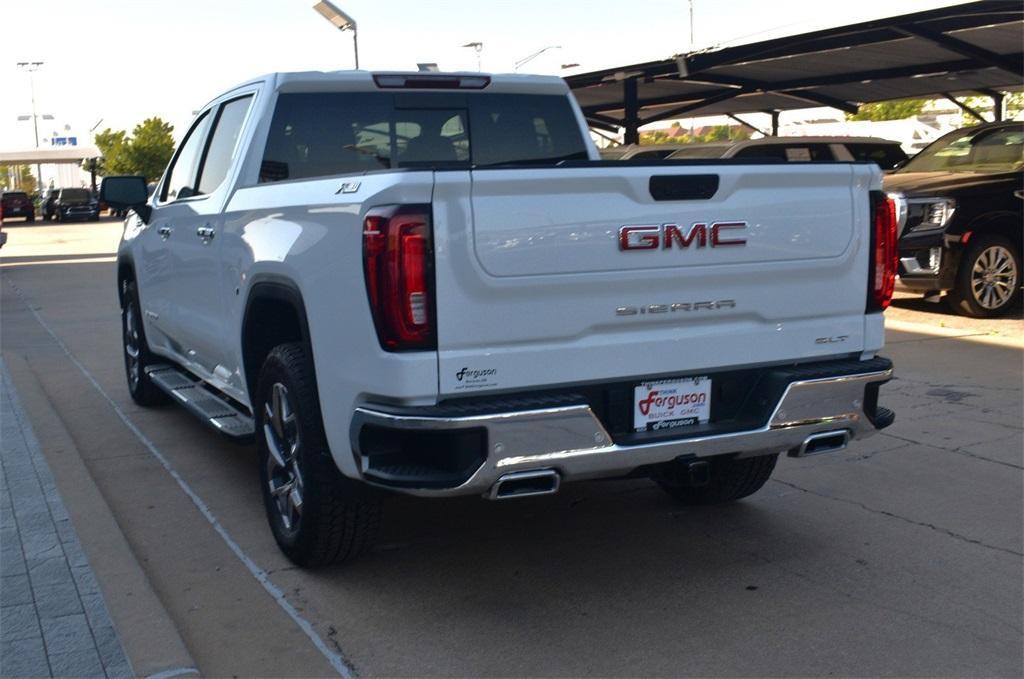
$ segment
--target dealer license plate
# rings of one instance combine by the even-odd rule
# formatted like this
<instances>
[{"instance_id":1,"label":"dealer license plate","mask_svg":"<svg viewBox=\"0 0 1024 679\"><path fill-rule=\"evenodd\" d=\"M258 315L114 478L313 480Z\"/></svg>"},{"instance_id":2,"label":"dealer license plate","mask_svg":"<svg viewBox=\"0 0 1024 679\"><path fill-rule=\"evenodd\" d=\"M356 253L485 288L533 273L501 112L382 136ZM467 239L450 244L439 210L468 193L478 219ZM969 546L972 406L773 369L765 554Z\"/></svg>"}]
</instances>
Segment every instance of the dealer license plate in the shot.
<instances>
[{"instance_id":1,"label":"dealer license plate","mask_svg":"<svg viewBox=\"0 0 1024 679\"><path fill-rule=\"evenodd\" d=\"M647 382L639 384L634 390L634 428L636 432L664 430L695 425L708 422L710 416L711 378L702 376L679 379Z\"/></svg>"}]
</instances>

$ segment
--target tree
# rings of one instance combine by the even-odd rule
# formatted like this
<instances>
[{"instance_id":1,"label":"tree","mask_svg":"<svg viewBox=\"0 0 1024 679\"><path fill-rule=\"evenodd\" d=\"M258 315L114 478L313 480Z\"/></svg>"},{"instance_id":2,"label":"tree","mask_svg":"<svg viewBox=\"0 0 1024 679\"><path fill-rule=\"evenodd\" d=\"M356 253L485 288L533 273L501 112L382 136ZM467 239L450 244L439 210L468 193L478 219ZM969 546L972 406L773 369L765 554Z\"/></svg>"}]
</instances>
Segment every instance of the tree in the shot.
<instances>
[{"instance_id":1,"label":"tree","mask_svg":"<svg viewBox=\"0 0 1024 679\"><path fill-rule=\"evenodd\" d=\"M116 175L142 175L150 182L158 179L167 165L174 151L173 126L156 117L145 120L134 128L130 138L125 131L115 131L108 128L94 137L95 143L102 153L102 159L97 162L97 174L101 176ZM88 169L87 162L82 168Z\"/></svg>"},{"instance_id":2,"label":"tree","mask_svg":"<svg viewBox=\"0 0 1024 679\"><path fill-rule=\"evenodd\" d=\"M17 190L32 193L36 190L37 181L29 166L21 165L8 166L7 164L0 167L0 187L9 190Z\"/></svg>"},{"instance_id":3,"label":"tree","mask_svg":"<svg viewBox=\"0 0 1024 679\"><path fill-rule=\"evenodd\" d=\"M145 120L134 128L126 149L127 161L136 174L146 177L147 181L156 181L162 174L174 152L173 126L164 122L159 118L155 117Z\"/></svg>"},{"instance_id":4,"label":"tree","mask_svg":"<svg viewBox=\"0 0 1024 679\"><path fill-rule=\"evenodd\" d=\"M127 143L125 131L116 131L108 128L94 136L94 143L101 153L101 158L96 161L96 172L98 176L116 175L128 173L126 153ZM88 160L83 162L83 169L89 170Z\"/></svg>"},{"instance_id":5,"label":"tree","mask_svg":"<svg viewBox=\"0 0 1024 679\"><path fill-rule=\"evenodd\" d=\"M871 121L900 120L916 116L923 110L927 100L913 99L906 99L861 105L857 113L846 115L846 120Z\"/></svg>"}]
</instances>

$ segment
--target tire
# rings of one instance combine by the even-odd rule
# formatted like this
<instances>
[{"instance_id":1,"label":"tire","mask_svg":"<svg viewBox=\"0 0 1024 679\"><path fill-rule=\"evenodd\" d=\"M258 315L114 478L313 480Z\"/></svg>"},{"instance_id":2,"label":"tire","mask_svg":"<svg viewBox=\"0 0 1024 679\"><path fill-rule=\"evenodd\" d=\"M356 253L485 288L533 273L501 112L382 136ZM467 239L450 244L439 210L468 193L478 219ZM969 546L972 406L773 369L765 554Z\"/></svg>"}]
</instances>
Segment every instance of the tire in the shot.
<instances>
[{"instance_id":1,"label":"tire","mask_svg":"<svg viewBox=\"0 0 1024 679\"><path fill-rule=\"evenodd\" d=\"M998 235L989 235L978 238L963 254L957 273L955 285L947 297L950 307L959 314L979 318L996 317L1008 311L1019 297L1021 284L1021 256L1019 250L1010 240Z\"/></svg>"},{"instance_id":2,"label":"tire","mask_svg":"<svg viewBox=\"0 0 1024 679\"><path fill-rule=\"evenodd\" d=\"M124 285L122 315L122 339L126 378L131 397L136 404L145 407L152 407L166 403L169 399L151 380L145 370L156 362L149 350L141 317L136 285L134 281L127 281Z\"/></svg>"},{"instance_id":3,"label":"tire","mask_svg":"<svg viewBox=\"0 0 1024 679\"><path fill-rule=\"evenodd\" d=\"M761 489L770 477L777 461L778 454L774 454L741 459L722 457L710 458L710 476L707 484L697 486L689 484L688 471L684 463L674 461L662 466L655 478L658 485L676 500L686 505L706 505L730 502L749 496Z\"/></svg>"},{"instance_id":4,"label":"tire","mask_svg":"<svg viewBox=\"0 0 1024 679\"><path fill-rule=\"evenodd\" d=\"M304 343L289 343L276 346L266 358L260 373L254 405L261 487L267 518L279 548L294 563L303 567L315 567L352 560L373 543L380 520L379 496L372 488L342 475L331 456L324 433L312 362Z\"/></svg>"},{"instance_id":5,"label":"tire","mask_svg":"<svg viewBox=\"0 0 1024 679\"><path fill-rule=\"evenodd\" d=\"M35 221L35 216L34 212L30 212L26 219L27 222L31 223Z\"/></svg>"}]
</instances>

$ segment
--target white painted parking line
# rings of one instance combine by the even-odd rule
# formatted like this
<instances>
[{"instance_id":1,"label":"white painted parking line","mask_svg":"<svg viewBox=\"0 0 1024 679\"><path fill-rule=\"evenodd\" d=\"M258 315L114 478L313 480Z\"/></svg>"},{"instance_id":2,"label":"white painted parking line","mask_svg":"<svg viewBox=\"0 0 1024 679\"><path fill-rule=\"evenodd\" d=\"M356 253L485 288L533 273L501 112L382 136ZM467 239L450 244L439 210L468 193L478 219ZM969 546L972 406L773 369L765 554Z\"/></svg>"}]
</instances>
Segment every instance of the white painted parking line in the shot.
<instances>
[{"instance_id":1,"label":"white painted parking line","mask_svg":"<svg viewBox=\"0 0 1024 679\"><path fill-rule=\"evenodd\" d=\"M173 467L155 445L134 423L85 367L80 363L32 305L28 304L23 292L12 283L12 288L24 302L35 318L87 380L110 405L119 418L174 480L230 549L275 601L306 635L342 678L352 679L356 674L342 656L331 649L311 625L286 598L284 593L270 581L269 576L241 548L205 502Z\"/></svg>"}]
</instances>

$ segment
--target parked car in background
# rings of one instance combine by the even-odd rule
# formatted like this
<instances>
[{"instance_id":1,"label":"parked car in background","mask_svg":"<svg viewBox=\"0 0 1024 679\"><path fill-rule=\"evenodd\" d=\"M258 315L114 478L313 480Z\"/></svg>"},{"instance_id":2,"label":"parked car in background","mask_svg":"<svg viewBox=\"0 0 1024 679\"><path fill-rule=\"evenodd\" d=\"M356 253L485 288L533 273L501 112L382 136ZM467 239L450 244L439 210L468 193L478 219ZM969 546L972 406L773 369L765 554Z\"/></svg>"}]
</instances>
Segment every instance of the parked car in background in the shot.
<instances>
[{"instance_id":1,"label":"parked car in background","mask_svg":"<svg viewBox=\"0 0 1024 679\"><path fill-rule=\"evenodd\" d=\"M23 217L28 222L34 222L35 218L35 209L32 201L28 194L24 192L12 191L10 192L4 192L0 197L2 204L3 218L8 219L15 217Z\"/></svg>"},{"instance_id":2,"label":"parked car in background","mask_svg":"<svg viewBox=\"0 0 1024 679\"><path fill-rule=\"evenodd\" d=\"M666 157L670 159L724 158L770 158L793 162L872 161L885 171L890 171L907 161L907 155L901 147L899 142L871 137L764 137L764 138L730 142L684 145Z\"/></svg>"},{"instance_id":3,"label":"parked car in background","mask_svg":"<svg viewBox=\"0 0 1024 679\"><path fill-rule=\"evenodd\" d=\"M88 188L61 188L58 193L54 202L54 213L58 221L62 221L74 219L86 219L92 221L97 221L99 217L99 201Z\"/></svg>"},{"instance_id":4,"label":"parked car in background","mask_svg":"<svg viewBox=\"0 0 1024 679\"><path fill-rule=\"evenodd\" d=\"M1018 299L1021 287L1022 211L1024 204L1024 121L983 124L951 132L932 143L900 169L885 178L885 188L896 200L900 230L899 251L900 286L933 298L943 293L955 312L974 317L991 317L1007 312Z\"/></svg>"},{"instance_id":5,"label":"parked car in background","mask_svg":"<svg viewBox=\"0 0 1024 679\"><path fill-rule=\"evenodd\" d=\"M646 145L628 144L598 150L601 158L605 160L653 160L664 159L676 151L693 145L691 144L666 144Z\"/></svg>"},{"instance_id":6,"label":"parked car in background","mask_svg":"<svg viewBox=\"0 0 1024 679\"><path fill-rule=\"evenodd\" d=\"M49 187L41 194L39 205L39 211L43 220L47 221L55 217L55 209L57 196L60 190L59 188Z\"/></svg>"}]
</instances>

